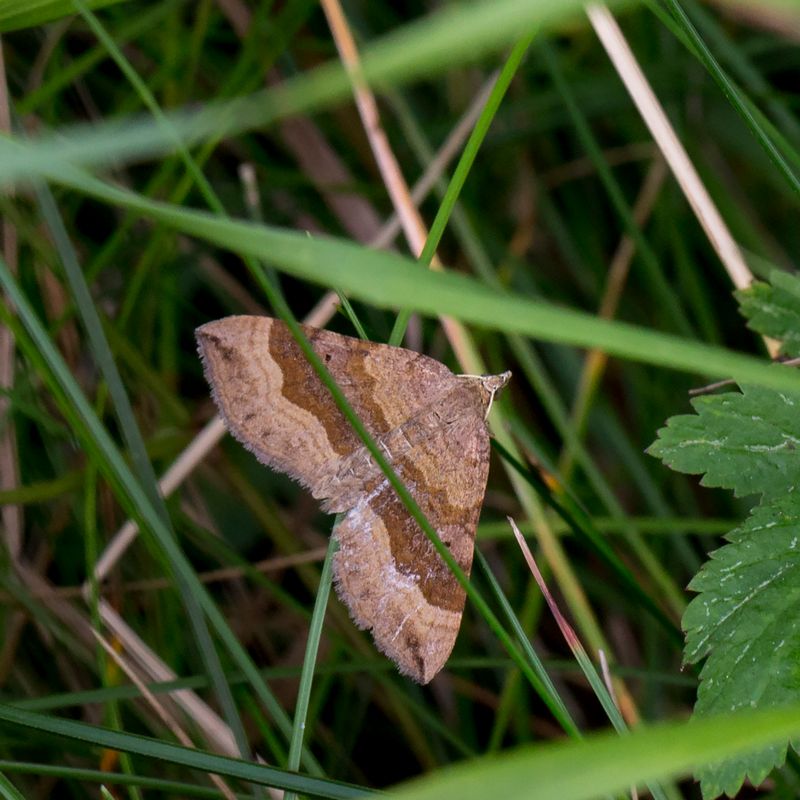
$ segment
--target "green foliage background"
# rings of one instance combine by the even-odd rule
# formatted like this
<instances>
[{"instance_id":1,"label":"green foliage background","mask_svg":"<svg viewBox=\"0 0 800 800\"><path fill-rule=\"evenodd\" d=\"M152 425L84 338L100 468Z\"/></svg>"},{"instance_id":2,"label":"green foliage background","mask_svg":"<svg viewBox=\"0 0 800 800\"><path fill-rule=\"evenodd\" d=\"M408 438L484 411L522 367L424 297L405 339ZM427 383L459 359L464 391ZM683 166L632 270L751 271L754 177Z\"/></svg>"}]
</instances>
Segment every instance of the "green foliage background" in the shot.
<instances>
[{"instance_id":1,"label":"green foliage background","mask_svg":"<svg viewBox=\"0 0 800 800\"><path fill-rule=\"evenodd\" d=\"M244 5L220 0L100 3L0 1L0 28L13 134L0 140L3 324L16 340L0 352L0 456L3 539L0 665L0 795L98 796L98 783L130 796L221 796L210 772L245 794L267 785L315 796L353 797L412 778L406 796L611 797L638 783L660 799L699 796L690 774L699 771L708 798L771 774L774 796L798 795L798 766L784 746L797 732L794 464L796 371L770 365L759 333L781 340L787 356L798 356L795 264L798 133L793 94L798 72L792 12L765 6L756 18L730 7L656 1L614 9L629 42L754 272L768 279L737 297L675 181L663 176L647 214L633 212L643 186L659 165L657 148L576 2L348 4L344 11L364 55L364 74L376 87L385 131L407 181L415 182L496 69L500 77L468 143L419 205L433 233L418 263L401 237L379 250L367 246L392 212L321 9L305 0ZM396 675L326 591L325 547L332 523L301 489L265 469L228 438L196 465L174 495L163 499L155 483L214 414L193 344L194 327L229 313L307 314L328 288L344 299L329 327L354 336L354 318L374 340L393 341L411 316L406 342L462 370L515 373L493 419L497 448L478 537L479 553L464 625L447 671L423 690ZM169 707L200 749L185 748L90 635L100 630L100 594L177 678L146 679L156 696L191 688L218 713L231 744L227 754L197 719ZM570 650L544 604L504 519L516 518L588 655ZM129 517L142 531L104 586L78 593L107 542ZM705 489L644 453L667 417L689 410L687 389L728 377L741 384L694 401L697 414L672 419L650 451L679 471L704 475ZM466 324L459 365L437 319L442 314ZM626 234L634 246L630 269L609 285L609 266ZM608 659L621 714L596 672L600 649ZM253 167L259 200L250 203L239 173ZM585 365L592 346L613 357L594 374ZM695 724L684 724L698 694L698 675L692 666L705 657ZM597 311L619 289L613 320ZM696 575L721 535L731 538ZM448 270L426 269L434 250ZM648 729L627 732L637 717Z\"/></svg>"}]
</instances>

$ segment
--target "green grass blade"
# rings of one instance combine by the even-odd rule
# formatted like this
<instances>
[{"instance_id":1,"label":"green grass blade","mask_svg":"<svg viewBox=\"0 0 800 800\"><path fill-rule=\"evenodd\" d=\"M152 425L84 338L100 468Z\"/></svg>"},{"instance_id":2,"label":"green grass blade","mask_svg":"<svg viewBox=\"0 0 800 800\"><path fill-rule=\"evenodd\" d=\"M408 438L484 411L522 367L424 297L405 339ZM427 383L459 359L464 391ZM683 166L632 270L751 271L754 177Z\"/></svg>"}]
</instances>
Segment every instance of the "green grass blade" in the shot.
<instances>
[{"instance_id":1,"label":"green grass blade","mask_svg":"<svg viewBox=\"0 0 800 800\"><path fill-rule=\"evenodd\" d=\"M764 129L759 119L760 112L756 111L746 99L741 91L722 68L677 0L664 0L664 1L689 43L695 54L717 83L724 94L750 130L786 183L796 195L800 193L800 179L791 168L778 148Z\"/></svg>"},{"instance_id":2,"label":"green grass blade","mask_svg":"<svg viewBox=\"0 0 800 800\"><path fill-rule=\"evenodd\" d=\"M470 135L452 178L448 184L418 260L427 267L432 261L461 192L487 133L513 78L520 66L534 36L532 33L515 44L496 81L475 126ZM391 334L388 340L389 344L400 345L411 314L407 310L399 314Z\"/></svg>"},{"instance_id":3,"label":"green grass blade","mask_svg":"<svg viewBox=\"0 0 800 800\"><path fill-rule=\"evenodd\" d=\"M186 797L209 798L209 800L220 800L220 791L214 787L140 775L130 775L109 771L79 768L66 766L40 763L0 760L0 769L12 774L31 775L40 778L45 776L50 778L112 785L135 786L141 789L148 789L181 798Z\"/></svg>"},{"instance_id":4,"label":"green grass blade","mask_svg":"<svg viewBox=\"0 0 800 800\"><path fill-rule=\"evenodd\" d=\"M75 6L72 0L7 0L0 0L0 33L7 32L40 25L64 17L74 16L76 12ZM89 7L98 9L119 3L125 0L89 0Z\"/></svg>"},{"instance_id":5,"label":"green grass blade","mask_svg":"<svg viewBox=\"0 0 800 800\"><path fill-rule=\"evenodd\" d=\"M478 800L490 795L510 800L528 800L531 796L564 800L588 800L607 794L627 792L630 786L686 775L697 766L796 736L800 731L800 708L752 714L731 715L689 723L673 723L640 728L626 737L605 733L579 741L525 747L490 759L480 759L440 772L428 779L421 779L394 793L398 800Z\"/></svg>"},{"instance_id":6,"label":"green grass blade","mask_svg":"<svg viewBox=\"0 0 800 800\"><path fill-rule=\"evenodd\" d=\"M558 709L559 713L558 717L563 728L574 738L582 738L580 731L558 693L546 669L531 644L510 604L481 551L476 548L475 559L490 587L492 593L499 604L504 615L526 654L541 683L540 693L544 691L551 699L552 706Z\"/></svg>"},{"instance_id":7,"label":"green grass blade","mask_svg":"<svg viewBox=\"0 0 800 800\"><path fill-rule=\"evenodd\" d=\"M329 106L349 96L351 90L349 78L338 62L325 65L273 89L231 102L209 104L198 113L176 112L167 116L168 126L139 118L61 132L58 136L45 136L36 143L30 157L9 159L0 147L0 180L18 180L42 174L42 170L59 170L69 162L99 167L123 160L157 155L172 150L177 135L187 146L207 139L263 127L281 118ZM521 32L548 27L576 15L583 6L578 0L484 0L468 4L452 4L422 20L408 25L365 50L362 62L364 77L373 85L397 84L434 74L461 63L471 63L481 56L518 40Z\"/></svg>"},{"instance_id":8,"label":"green grass blade","mask_svg":"<svg viewBox=\"0 0 800 800\"><path fill-rule=\"evenodd\" d=\"M217 634L226 645L236 663L247 675L256 694L287 738L291 736L291 723L280 705L266 686L257 670L194 572L175 540L90 406L10 273L6 264L0 259L0 284L10 300L24 326L24 331L4 306L0 306L0 319L14 331L20 346L41 374L71 425L74 434L93 457L128 514L136 521L143 532L152 534L165 560L165 568L174 570L174 574L192 589ZM310 768L318 769L316 762L307 752L303 760Z\"/></svg>"},{"instance_id":9,"label":"green grass blade","mask_svg":"<svg viewBox=\"0 0 800 800\"><path fill-rule=\"evenodd\" d=\"M397 254L369 250L346 241L304 234L247 222L217 219L202 212L179 209L153 201L98 181L77 170L70 170L68 184L97 197L136 210L184 232L238 252L261 258L289 274L326 286L337 286L353 297L384 308L406 308L433 315L447 314L463 321L507 333L518 333L557 343L602 349L610 354L663 367L791 391L800 389L800 376L794 370L768 365L755 358L625 323L598 319L591 315L493 290L462 274L433 272Z\"/></svg>"},{"instance_id":10,"label":"green grass blade","mask_svg":"<svg viewBox=\"0 0 800 800\"><path fill-rule=\"evenodd\" d=\"M237 778L250 783L271 786L337 800L369 796L374 793L353 785L303 775L259 764L235 759L181 746L147 737L110 730L84 723L47 716L0 704L0 721L7 726L24 726L42 732L86 743L92 746L122 751L232 778Z\"/></svg>"},{"instance_id":11,"label":"green grass blade","mask_svg":"<svg viewBox=\"0 0 800 800\"><path fill-rule=\"evenodd\" d=\"M124 440L131 455L134 469L150 503L171 537L175 538L168 511L158 488L158 481L147 454L144 441L104 331L100 317L51 193L46 186L38 186L37 191L39 202L61 258L78 311L87 334L94 357L105 379ZM223 673L222 665L202 613L200 603L191 585L180 578L180 573L173 568L173 572L178 578L177 585L195 637L198 649L209 673L215 693L242 756L249 754L249 748L243 725Z\"/></svg>"},{"instance_id":12,"label":"green grass blade","mask_svg":"<svg viewBox=\"0 0 800 800\"><path fill-rule=\"evenodd\" d=\"M4 798L4 800L25 800L24 796L22 795L5 775L0 772L0 797Z\"/></svg>"},{"instance_id":13,"label":"green grass blade","mask_svg":"<svg viewBox=\"0 0 800 800\"><path fill-rule=\"evenodd\" d=\"M295 709L287 769L294 771L299 770L306 727L307 716L320 639L332 582L332 569L333 557L337 549L337 539L331 536L322 570L309 630ZM296 800L296 795L287 794L285 800Z\"/></svg>"}]
</instances>

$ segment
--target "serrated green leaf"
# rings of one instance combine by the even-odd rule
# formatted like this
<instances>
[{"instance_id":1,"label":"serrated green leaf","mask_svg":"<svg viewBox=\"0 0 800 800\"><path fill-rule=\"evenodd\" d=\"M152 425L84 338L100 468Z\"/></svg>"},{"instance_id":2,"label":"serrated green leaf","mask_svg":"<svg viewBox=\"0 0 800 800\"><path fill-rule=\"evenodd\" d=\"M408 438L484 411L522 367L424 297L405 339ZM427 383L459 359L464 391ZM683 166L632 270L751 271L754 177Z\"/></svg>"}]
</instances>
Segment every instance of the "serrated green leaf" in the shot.
<instances>
[{"instance_id":1,"label":"serrated green leaf","mask_svg":"<svg viewBox=\"0 0 800 800\"><path fill-rule=\"evenodd\" d=\"M781 496L792 490L800 480L800 395L744 385L741 393L731 393L697 398L692 402L697 414L672 417L658 433L657 441L649 448L649 453L660 458L672 469L691 474L705 474L701 482L705 486L732 489L737 496L763 494L765 498Z\"/></svg>"},{"instance_id":2,"label":"serrated green leaf","mask_svg":"<svg viewBox=\"0 0 800 800\"><path fill-rule=\"evenodd\" d=\"M746 289L736 293L741 312L748 320L748 327L760 334L779 340L782 344L781 352L792 357L800 356L800 279L789 273L774 270L770 276L770 283L756 282Z\"/></svg>"},{"instance_id":3,"label":"serrated green leaf","mask_svg":"<svg viewBox=\"0 0 800 800\"><path fill-rule=\"evenodd\" d=\"M765 709L793 704L800 698L800 494L794 492L756 509L746 523L727 536L730 542L715 552L690 584L690 588L700 593L689 605L682 621L687 635L685 658L690 663L709 656L702 671L695 713L697 717L711 716L744 708ZM746 775L755 784L760 783L773 768L784 763L787 747L785 743L766 748L746 756L705 768L698 773L705 797L715 797L721 793L736 794Z\"/></svg>"},{"instance_id":4,"label":"serrated green leaf","mask_svg":"<svg viewBox=\"0 0 800 800\"><path fill-rule=\"evenodd\" d=\"M682 622L686 633L685 661L694 663L706 657L694 717L709 716L744 708L772 708L790 704L800 699L800 495L794 491L800 480L800 396L744 385L741 392L698 398L693 403L697 414L671 418L649 451L676 470L704 475L702 484L731 489L738 495L762 494L762 505L756 509L746 523L727 537L730 543L715 552L689 586L700 594L689 605ZM716 763L697 772L705 798L736 794L746 777L756 785L786 759L786 742L764 748L747 756ZM787 290L787 301L796 287Z\"/></svg>"}]
</instances>

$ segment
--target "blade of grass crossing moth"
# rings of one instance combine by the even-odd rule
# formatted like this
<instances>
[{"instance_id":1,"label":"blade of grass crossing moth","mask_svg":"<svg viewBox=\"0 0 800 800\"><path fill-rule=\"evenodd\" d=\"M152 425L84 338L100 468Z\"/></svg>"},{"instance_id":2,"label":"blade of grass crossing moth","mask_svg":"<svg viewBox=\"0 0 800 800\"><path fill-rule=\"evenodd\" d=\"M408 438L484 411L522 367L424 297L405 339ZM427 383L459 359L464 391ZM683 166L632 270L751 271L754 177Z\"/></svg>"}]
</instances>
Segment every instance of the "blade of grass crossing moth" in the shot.
<instances>
[{"instance_id":1,"label":"blade of grass crossing moth","mask_svg":"<svg viewBox=\"0 0 800 800\"><path fill-rule=\"evenodd\" d=\"M268 276L261 271L253 275L264 291L278 316L282 319L322 382L326 386L342 413L358 435L410 514L429 539L436 550L492 630L535 688L538 684L538 679L525 658L489 607L484 598L471 583L451 553L420 509L415 499L397 475L382 449L378 447L362 422L353 410L344 394L309 342L284 299L271 283ZM544 701L548 703L548 697L544 696Z\"/></svg>"},{"instance_id":2,"label":"blade of grass crossing moth","mask_svg":"<svg viewBox=\"0 0 800 800\"><path fill-rule=\"evenodd\" d=\"M227 647L235 663L245 674L256 695L287 739L291 737L291 723L283 709L266 686L259 672L236 638L189 564L134 475L130 470L105 429L95 415L4 262L0 258L0 283L17 315L13 316L5 305L0 305L0 319L11 328L20 347L40 374L59 405L76 437L92 456L126 512L154 539L165 569L172 570L192 587L216 633ZM311 754L304 750L303 762L308 770L319 771L320 767Z\"/></svg>"},{"instance_id":3,"label":"blade of grass crossing moth","mask_svg":"<svg viewBox=\"0 0 800 800\"><path fill-rule=\"evenodd\" d=\"M52 195L45 185L37 184L36 195L63 265L77 309L89 339L94 358L105 379L124 440L130 453L140 483L154 509L171 536L175 537L168 511L158 488L158 481L147 454L145 445L103 329L101 321ZM193 631L197 647L206 667L216 696L242 756L249 757L250 750L247 738L231 692L224 675L221 663L201 610L200 602L189 585L172 569L178 580L177 586Z\"/></svg>"},{"instance_id":4,"label":"blade of grass crossing moth","mask_svg":"<svg viewBox=\"0 0 800 800\"><path fill-rule=\"evenodd\" d=\"M397 475L382 449L375 442L358 416L353 410L344 394L306 337L283 297L274 287L265 273L254 275L278 315L286 324L295 340L347 420L352 426L414 520L424 532L439 555L456 578L480 614L535 688L538 684L538 679L524 655L519 650L479 592L472 584L436 531L425 516L411 493ZM558 717L558 708L552 708L553 713ZM547 695L542 698L548 703Z\"/></svg>"}]
</instances>

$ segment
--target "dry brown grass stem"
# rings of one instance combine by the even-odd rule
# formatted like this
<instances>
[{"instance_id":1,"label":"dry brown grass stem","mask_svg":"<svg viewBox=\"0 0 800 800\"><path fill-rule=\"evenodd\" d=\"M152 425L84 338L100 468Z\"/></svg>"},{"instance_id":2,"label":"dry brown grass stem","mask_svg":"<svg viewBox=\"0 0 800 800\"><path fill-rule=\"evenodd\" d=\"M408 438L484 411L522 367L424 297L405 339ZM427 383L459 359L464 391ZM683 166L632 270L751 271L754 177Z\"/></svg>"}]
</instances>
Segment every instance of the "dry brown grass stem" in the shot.
<instances>
[{"instance_id":1,"label":"dry brown grass stem","mask_svg":"<svg viewBox=\"0 0 800 800\"><path fill-rule=\"evenodd\" d=\"M322 5L342 62L351 79L356 104L375 159L410 249L415 256L419 256L424 246L428 233L427 228L412 198L410 191L381 124L377 103L371 90L364 79L359 55L354 38L338 0L322 0ZM449 317L441 317L440 321L461 368L466 374L482 371L476 368L475 353L465 328L461 323ZM441 264L435 254L431 262L431 268L440 269Z\"/></svg>"},{"instance_id":2,"label":"dry brown grass stem","mask_svg":"<svg viewBox=\"0 0 800 800\"><path fill-rule=\"evenodd\" d=\"M99 610L103 622L124 647L135 664L151 682L170 682L178 679L177 674L163 662L125 621L111 605L102 599L99 604ZM225 722L193 690L181 689L170 693L170 698L181 707L185 714L203 733L206 740L215 751L238 759L241 755L232 732Z\"/></svg>"},{"instance_id":3,"label":"dry brown grass stem","mask_svg":"<svg viewBox=\"0 0 800 800\"><path fill-rule=\"evenodd\" d=\"M199 573L198 578L204 585L241 579L251 572L266 573L289 569L305 564L319 562L324 559L326 548L320 547L304 552L264 559L250 565L247 570L241 567L226 567ZM98 587L99 594L114 593L125 594L135 592L145 593L176 588L174 581L169 578L153 578L126 582L112 586L105 584ZM85 585L77 586L52 586L48 585L40 590L32 589L29 593L30 599L37 599L57 597L63 600L73 600L85 597L86 590ZM0 591L0 603L10 604L16 602L14 595L6 591Z\"/></svg>"},{"instance_id":4,"label":"dry brown grass stem","mask_svg":"<svg viewBox=\"0 0 800 800\"><path fill-rule=\"evenodd\" d=\"M722 262L736 288L746 288L752 281L752 275L744 260L741 252L699 176L617 23L606 6L595 4L587 6L587 15L599 39L656 142L713 248Z\"/></svg>"},{"instance_id":5,"label":"dry brown grass stem","mask_svg":"<svg viewBox=\"0 0 800 800\"><path fill-rule=\"evenodd\" d=\"M125 658L101 635L97 631L93 631L94 637L107 655L138 689L146 702L158 717L184 747L195 749L195 746L191 739L168 710L148 688ZM235 794L219 776L214 774L209 774L209 778L227 800L235 800Z\"/></svg>"},{"instance_id":6,"label":"dry brown grass stem","mask_svg":"<svg viewBox=\"0 0 800 800\"><path fill-rule=\"evenodd\" d=\"M363 77L357 48L338 0L322 0L322 4L342 61L351 78L357 107L389 195L397 212L410 248L415 254L421 252L427 233L422 218L411 200L410 193L381 126L375 98ZM573 609L579 609L588 638L597 646L603 646L604 638L583 590L572 571L567 558L555 536L537 498L516 472L508 468L509 478L525 512L533 524L547 559L566 594ZM448 317L441 317L441 324L462 370L467 374L484 373L485 369L468 333L461 323ZM500 442L514 455L519 457L518 449L508 433L502 414L498 411L490 421L493 432ZM620 684L619 691L630 701L628 691ZM432 268L441 268L434 257L431 264Z\"/></svg>"},{"instance_id":7,"label":"dry brown grass stem","mask_svg":"<svg viewBox=\"0 0 800 800\"><path fill-rule=\"evenodd\" d=\"M710 243L726 270L735 288L744 290L753 282L753 276L738 246L685 150L614 17L605 5L592 4L587 7L587 14L594 30L656 142ZM772 358L778 355L779 343L765 337L765 344Z\"/></svg>"}]
</instances>

